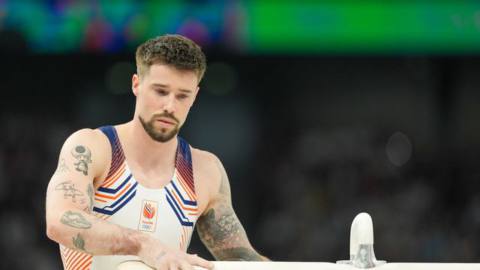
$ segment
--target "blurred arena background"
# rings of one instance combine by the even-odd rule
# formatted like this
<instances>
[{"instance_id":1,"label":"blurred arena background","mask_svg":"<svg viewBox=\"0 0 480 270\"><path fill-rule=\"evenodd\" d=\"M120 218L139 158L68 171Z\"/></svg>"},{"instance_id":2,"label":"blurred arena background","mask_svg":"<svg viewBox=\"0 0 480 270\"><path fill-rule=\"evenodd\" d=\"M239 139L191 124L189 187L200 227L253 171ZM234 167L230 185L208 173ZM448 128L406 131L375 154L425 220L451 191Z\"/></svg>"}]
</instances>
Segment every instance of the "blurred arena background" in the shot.
<instances>
[{"instance_id":1,"label":"blurred arena background","mask_svg":"<svg viewBox=\"0 0 480 270\"><path fill-rule=\"evenodd\" d=\"M0 269L61 269L58 247L45 236L44 206L46 185L56 166L58 152L66 137L77 129L129 121L133 112L134 99L130 91L131 76L135 70L133 49L146 39L165 33L181 33L197 41L205 50L209 65L198 99L181 134L194 146L212 151L222 159L230 176L235 207L255 247L274 260L307 261L333 261L348 258L349 226L354 216L360 211L368 211L374 220L377 258L400 262L478 262L480 257L480 83L480 1L302 1L170 1L161 3L152 1L0 1L1 108L0 121ZM211 258L195 236L189 251Z\"/></svg>"}]
</instances>

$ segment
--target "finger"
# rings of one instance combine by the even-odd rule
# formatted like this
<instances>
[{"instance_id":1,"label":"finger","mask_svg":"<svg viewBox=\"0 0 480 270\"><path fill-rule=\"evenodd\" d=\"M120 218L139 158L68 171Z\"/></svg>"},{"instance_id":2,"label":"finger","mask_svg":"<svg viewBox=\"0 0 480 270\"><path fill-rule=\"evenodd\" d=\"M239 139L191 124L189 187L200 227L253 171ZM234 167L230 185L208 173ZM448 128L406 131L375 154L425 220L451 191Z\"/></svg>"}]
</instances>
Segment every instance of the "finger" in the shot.
<instances>
[{"instance_id":1,"label":"finger","mask_svg":"<svg viewBox=\"0 0 480 270\"><path fill-rule=\"evenodd\" d=\"M202 267L206 269L212 269L214 268L214 264L213 263L202 258L196 255L190 255L190 254L186 257L188 258L188 262L192 265L198 266Z\"/></svg>"},{"instance_id":2,"label":"finger","mask_svg":"<svg viewBox=\"0 0 480 270\"><path fill-rule=\"evenodd\" d=\"M180 263L180 269L183 270L193 270L193 268L187 261L183 260Z\"/></svg>"},{"instance_id":3,"label":"finger","mask_svg":"<svg viewBox=\"0 0 480 270\"><path fill-rule=\"evenodd\" d=\"M169 265L169 266L168 270L179 270L178 265L177 263L173 262L172 261Z\"/></svg>"},{"instance_id":4,"label":"finger","mask_svg":"<svg viewBox=\"0 0 480 270\"><path fill-rule=\"evenodd\" d=\"M167 270L169 269L169 265L164 262L163 262L159 264L154 267L153 268L153 269L158 270Z\"/></svg>"}]
</instances>

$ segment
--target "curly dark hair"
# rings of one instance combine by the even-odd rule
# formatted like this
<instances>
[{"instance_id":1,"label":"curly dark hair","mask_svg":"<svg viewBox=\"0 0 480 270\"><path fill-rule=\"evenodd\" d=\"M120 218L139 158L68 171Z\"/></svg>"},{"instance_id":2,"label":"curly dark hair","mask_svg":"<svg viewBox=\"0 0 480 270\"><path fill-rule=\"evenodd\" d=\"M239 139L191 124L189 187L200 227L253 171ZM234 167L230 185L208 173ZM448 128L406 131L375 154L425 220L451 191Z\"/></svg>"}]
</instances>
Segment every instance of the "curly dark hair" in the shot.
<instances>
[{"instance_id":1,"label":"curly dark hair","mask_svg":"<svg viewBox=\"0 0 480 270\"><path fill-rule=\"evenodd\" d=\"M138 46L136 53L137 74L142 75L147 71L151 65L159 63L163 64L170 65L180 70L193 71L197 74L199 81L201 80L206 69L206 58L200 47L193 41L181 35L176 35L168 34L153 38Z\"/></svg>"}]
</instances>

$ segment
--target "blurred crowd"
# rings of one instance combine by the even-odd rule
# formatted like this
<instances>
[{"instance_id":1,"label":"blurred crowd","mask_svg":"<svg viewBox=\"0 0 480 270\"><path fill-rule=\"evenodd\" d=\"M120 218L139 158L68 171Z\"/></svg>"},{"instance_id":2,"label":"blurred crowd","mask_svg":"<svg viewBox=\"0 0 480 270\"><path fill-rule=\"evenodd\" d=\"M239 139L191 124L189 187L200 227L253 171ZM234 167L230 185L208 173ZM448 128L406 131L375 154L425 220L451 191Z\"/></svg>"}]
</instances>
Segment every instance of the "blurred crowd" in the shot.
<instances>
[{"instance_id":1,"label":"blurred crowd","mask_svg":"<svg viewBox=\"0 0 480 270\"><path fill-rule=\"evenodd\" d=\"M431 59L395 57L387 58L324 58L232 57L211 54L209 70L201 87L200 95L181 134L194 146L214 152L222 159L230 177L235 208L255 247L263 254L275 260L310 261L332 261L348 259L350 224L357 213L368 212L373 218L377 259L398 262L478 262L480 255L480 175L479 163L480 135L476 126L478 97L474 88L480 84L474 73L480 70L480 61L473 59L459 59L454 73ZM80 56L6 58L2 72L7 78L1 93L0 138L0 231L1 269L61 269L58 246L45 236L45 192L49 179L55 168L60 147L69 134L80 128L119 123L130 119L134 100L129 91L128 79L113 76L109 67L122 63L131 66L131 55L118 57L87 56L75 66L70 65ZM189 250L210 258L196 235ZM119 92L109 91L110 80L120 81Z\"/></svg>"}]
</instances>

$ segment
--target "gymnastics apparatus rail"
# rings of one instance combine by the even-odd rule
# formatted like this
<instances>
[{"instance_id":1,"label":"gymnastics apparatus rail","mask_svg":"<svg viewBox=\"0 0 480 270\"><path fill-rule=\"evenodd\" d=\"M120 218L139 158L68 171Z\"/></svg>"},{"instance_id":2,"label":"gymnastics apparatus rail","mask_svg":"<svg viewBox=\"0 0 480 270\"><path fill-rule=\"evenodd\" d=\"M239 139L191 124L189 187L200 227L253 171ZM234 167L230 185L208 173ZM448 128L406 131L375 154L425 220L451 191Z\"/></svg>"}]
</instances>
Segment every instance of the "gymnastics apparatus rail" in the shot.
<instances>
[{"instance_id":1,"label":"gymnastics apparatus rail","mask_svg":"<svg viewBox=\"0 0 480 270\"><path fill-rule=\"evenodd\" d=\"M215 266L215 270L309 270L350 270L361 269L384 270L480 270L480 263L389 263L376 259L373 248L373 223L369 214L365 213L361 213L357 215L352 223L350 235L350 260L337 261L336 263L322 262L257 262L223 261L213 262ZM119 270L151 270L151 268L139 261L128 261L120 264L117 268ZM195 270L202 270L204 269L196 266Z\"/></svg>"}]
</instances>

